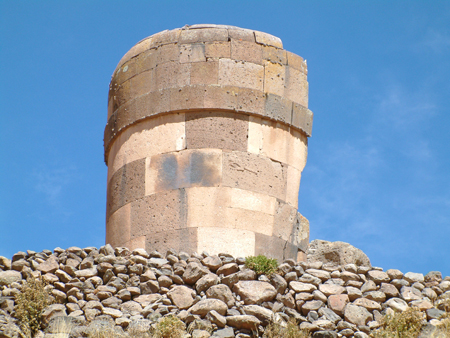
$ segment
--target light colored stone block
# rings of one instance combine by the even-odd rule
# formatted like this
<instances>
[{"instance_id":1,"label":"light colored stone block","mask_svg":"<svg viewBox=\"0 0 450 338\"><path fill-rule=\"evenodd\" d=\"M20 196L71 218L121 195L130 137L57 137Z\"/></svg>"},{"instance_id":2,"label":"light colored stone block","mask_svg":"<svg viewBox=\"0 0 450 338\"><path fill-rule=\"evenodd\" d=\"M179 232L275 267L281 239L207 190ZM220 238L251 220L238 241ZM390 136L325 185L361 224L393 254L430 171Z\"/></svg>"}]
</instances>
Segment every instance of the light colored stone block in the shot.
<instances>
[{"instance_id":1,"label":"light colored stone block","mask_svg":"<svg viewBox=\"0 0 450 338\"><path fill-rule=\"evenodd\" d=\"M287 58L286 51L282 49L277 48L270 46L262 46L262 55L263 59L269 61L273 63L277 63L282 65L286 65L287 63Z\"/></svg>"},{"instance_id":2,"label":"light colored stone block","mask_svg":"<svg viewBox=\"0 0 450 338\"><path fill-rule=\"evenodd\" d=\"M219 84L226 85L249 88L263 91L263 84L264 68L263 66L248 62L229 60L231 59L219 59Z\"/></svg>"},{"instance_id":3,"label":"light colored stone block","mask_svg":"<svg viewBox=\"0 0 450 338\"><path fill-rule=\"evenodd\" d=\"M240 229L219 228L211 227L197 228L197 235L198 241L197 248L197 252L205 251L212 255L220 253L228 253L236 257L246 257L255 255L255 236L253 232Z\"/></svg>"},{"instance_id":4,"label":"light colored stone block","mask_svg":"<svg viewBox=\"0 0 450 338\"><path fill-rule=\"evenodd\" d=\"M204 100L204 108L209 109L219 109L235 110L238 104L238 95L240 88L236 87L228 86L215 85L211 85L206 88Z\"/></svg>"},{"instance_id":5,"label":"light colored stone block","mask_svg":"<svg viewBox=\"0 0 450 338\"><path fill-rule=\"evenodd\" d=\"M287 180L286 197L285 201L290 205L296 208L298 207L298 197L300 185L301 177L301 172L299 169L295 168L292 166L288 166L287 169Z\"/></svg>"},{"instance_id":6,"label":"light colored stone block","mask_svg":"<svg viewBox=\"0 0 450 338\"><path fill-rule=\"evenodd\" d=\"M223 170L222 185L225 186L263 193L282 199L286 197L286 167L279 163L267 158L244 152L233 151L233 152L223 154Z\"/></svg>"},{"instance_id":7,"label":"light colored stone block","mask_svg":"<svg viewBox=\"0 0 450 338\"><path fill-rule=\"evenodd\" d=\"M174 250L178 252L182 251L189 252L196 252L198 247L197 232L197 228L187 228L185 229L169 230L162 232L156 233L146 236L146 244L145 249L149 252L156 250L160 252L166 253L170 249Z\"/></svg>"},{"instance_id":8,"label":"light colored stone block","mask_svg":"<svg viewBox=\"0 0 450 338\"><path fill-rule=\"evenodd\" d=\"M201 85L189 85L181 87L175 88L171 88L169 96L170 98L170 111L183 111L201 109L204 107L205 86Z\"/></svg>"},{"instance_id":9,"label":"light colored stone block","mask_svg":"<svg viewBox=\"0 0 450 338\"><path fill-rule=\"evenodd\" d=\"M296 128L302 130L306 135L307 136L311 136L312 130L313 117L313 113L310 110L303 106L299 104L294 103L293 105L292 120L292 125Z\"/></svg>"},{"instance_id":10,"label":"light colored stone block","mask_svg":"<svg viewBox=\"0 0 450 338\"><path fill-rule=\"evenodd\" d=\"M286 78L285 83L285 88L284 93L285 97L294 102L302 105L306 107L308 106L308 83L305 75L299 70L290 67L286 67L285 78Z\"/></svg>"},{"instance_id":11,"label":"light colored stone block","mask_svg":"<svg viewBox=\"0 0 450 338\"><path fill-rule=\"evenodd\" d=\"M230 207L237 208L265 213L271 215L275 215L275 213L277 202L276 198L265 194L262 194L252 191L233 188L230 191Z\"/></svg>"},{"instance_id":12,"label":"light colored stone block","mask_svg":"<svg viewBox=\"0 0 450 338\"><path fill-rule=\"evenodd\" d=\"M174 114L160 116L150 119L145 120L127 129L116 138L110 150L108 165L108 182L116 171L125 165L136 160L160 154L182 150L186 148L185 129L185 113L176 113Z\"/></svg>"},{"instance_id":13,"label":"light colored stone block","mask_svg":"<svg viewBox=\"0 0 450 338\"><path fill-rule=\"evenodd\" d=\"M219 28L211 28L209 29L182 30L181 35L179 41L180 44L191 43L201 42L224 41L228 41L228 30Z\"/></svg>"},{"instance_id":14,"label":"light colored stone block","mask_svg":"<svg viewBox=\"0 0 450 338\"><path fill-rule=\"evenodd\" d=\"M132 98L145 94L152 91L156 91L156 87L154 78L155 74L154 70L150 70L141 73L137 75L130 79L130 87L131 91L130 93Z\"/></svg>"},{"instance_id":15,"label":"light colored stone block","mask_svg":"<svg viewBox=\"0 0 450 338\"><path fill-rule=\"evenodd\" d=\"M145 190L145 195L150 195L158 192L195 186L219 186L221 181L222 173L222 150L218 149L204 149L202 150L186 150L177 152L155 155L146 159Z\"/></svg>"},{"instance_id":16,"label":"light colored stone block","mask_svg":"<svg viewBox=\"0 0 450 338\"><path fill-rule=\"evenodd\" d=\"M182 29L175 29L173 30L166 30L155 34L151 36L150 48L154 47L158 47L167 44L174 44L178 42L180 38L181 30Z\"/></svg>"},{"instance_id":17,"label":"light colored stone block","mask_svg":"<svg viewBox=\"0 0 450 338\"><path fill-rule=\"evenodd\" d=\"M151 49L144 52L137 56L135 60L136 66L135 66L137 74L146 71L150 70L155 68L157 64L158 53L156 49Z\"/></svg>"},{"instance_id":18,"label":"light colored stone block","mask_svg":"<svg viewBox=\"0 0 450 338\"><path fill-rule=\"evenodd\" d=\"M250 42L255 43L255 35L253 30L245 29L229 29L228 34L229 32L229 37L231 40L246 41Z\"/></svg>"},{"instance_id":19,"label":"light colored stone block","mask_svg":"<svg viewBox=\"0 0 450 338\"><path fill-rule=\"evenodd\" d=\"M231 59L239 61L244 61L253 63L258 64L262 64L262 46L253 42L236 40L231 40Z\"/></svg>"},{"instance_id":20,"label":"light colored stone block","mask_svg":"<svg viewBox=\"0 0 450 338\"><path fill-rule=\"evenodd\" d=\"M178 63L180 58L180 53L179 48L177 44L166 44L168 45L163 45L158 47L156 51L156 62L158 67L162 64L169 62L174 62Z\"/></svg>"},{"instance_id":21,"label":"light colored stone block","mask_svg":"<svg viewBox=\"0 0 450 338\"><path fill-rule=\"evenodd\" d=\"M208 61L210 62L196 62L191 65L191 75L190 82L192 85L199 84L218 84L218 78L219 62Z\"/></svg>"},{"instance_id":22,"label":"light colored stone block","mask_svg":"<svg viewBox=\"0 0 450 338\"><path fill-rule=\"evenodd\" d=\"M281 64L277 63L273 63L270 61L264 61L264 93L270 93L275 94L279 96L283 96L285 89L285 66Z\"/></svg>"},{"instance_id":23,"label":"light colored stone block","mask_svg":"<svg viewBox=\"0 0 450 338\"><path fill-rule=\"evenodd\" d=\"M106 243L110 244L114 247L120 246L130 240L131 222L131 204L126 204L113 213L107 220L106 225Z\"/></svg>"},{"instance_id":24,"label":"light colored stone block","mask_svg":"<svg viewBox=\"0 0 450 338\"><path fill-rule=\"evenodd\" d=\"M126 247L132 251L132 250L140 248L146 248L146 236L139 236L141 237L134 238L129 241L123 244L119 245L122 246Z\"/></svg>"},{"instance_id":25,"label":"light colored stone block","mask_svg":"<svg viewBox=\"0 0 450 338\"><path fill-rule=\"evenodd\" d=\"M179 61L180 63L195 62L205 62L206 60L205 49L205 44L201 43L195 43L191 44L187 44L181 45L179 47Z\"/></svg>"},{"instance_id":26,"label":"light colored stone block","mask_svg":"<svg viewBox=\"0 0 450 338\"><path fill-rule=\"evenodd\" d=\"M151 48L152 41L152 37L149 37L144 39L139 42L128 51L122 58L119 62L117 67L116 68L115 72L126 62L140 54Z\"/></svg>"},{"instance_id":27,"label":"light colored stone block","mask_svg":"<svg viewBox=\"0 0 450 338\"><path fill-rule=\"evenodd\" d=\"M205 53L207 58L212 58L213 60L217 60L221 58L230 58L231 52L231 45L229 41L224 41L220 42L214 42L206 43L205 46Z\"/></svg>"},{"instance_id":28,"label":"light colored stone block","mask_svg":"<svg viewBox=\"0 0 450 338\"><path fill-rule=\"evenodd\" d=\"M282 42L281 39L270 34L262 32L256 31L254 31L255 37L256 42L263 45L276 47L279 48L283 48Z\"/></svg>"}]
</instances>

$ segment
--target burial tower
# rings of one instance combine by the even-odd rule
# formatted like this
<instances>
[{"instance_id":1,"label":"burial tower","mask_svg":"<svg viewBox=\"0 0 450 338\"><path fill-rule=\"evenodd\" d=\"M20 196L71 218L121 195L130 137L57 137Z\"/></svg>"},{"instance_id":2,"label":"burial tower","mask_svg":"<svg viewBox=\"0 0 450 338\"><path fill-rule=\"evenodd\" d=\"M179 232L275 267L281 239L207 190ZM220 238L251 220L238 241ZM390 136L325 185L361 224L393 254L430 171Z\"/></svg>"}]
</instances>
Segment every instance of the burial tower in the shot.
<instances>
[{"instance_id":1,"label":"burial tower","mask_svg":"<svg viewBox=\"0 0 450 338\"><path fill-rule=\"evenodd\" d=\"M308 107L307 63L299 56L284 50L280 39L262 32L221 25L194 25L158 33L139 42L126 53L114 71L110 85L108 105L108 119L104 136L105 161L108 167L107 188L106 242L114 246L138 247L163 252L170 248L180 251L215 254L223 252L242 257L261 254L279 259L304 259L309 239L309 223L297 210L300 180L307 156L307 142L312 126L312 114Z\"/></svg>"}]
</instances>

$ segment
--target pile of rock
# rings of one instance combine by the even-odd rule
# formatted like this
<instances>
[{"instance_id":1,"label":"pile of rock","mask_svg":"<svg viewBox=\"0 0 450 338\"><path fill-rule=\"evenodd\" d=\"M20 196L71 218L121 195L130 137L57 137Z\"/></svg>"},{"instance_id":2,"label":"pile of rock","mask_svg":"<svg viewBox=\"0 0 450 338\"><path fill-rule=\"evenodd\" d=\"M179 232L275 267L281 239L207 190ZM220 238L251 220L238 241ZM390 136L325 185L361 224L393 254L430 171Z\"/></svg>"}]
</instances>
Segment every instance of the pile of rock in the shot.
<instances>
[{"instance_id":1,"label":"pile of rock","mask_svg":"<svg viewBox=\"0 0 450 338\"><path fill-rule=\"evenodd\" d=\"M338 267L332 263L284 261L279 267L278 273L268 277L264 275L259 276L244 266L245 258L235 258L227 254L211 256L206 253L189 255L185 253L169 251L164 255L156 251L149 253L142 249L113 248L108 244L99 249L92 247L84 248L72 247L65 250L57 248L52 252L47 250L39 253L30 251L16 253L11 260L0 256L0 273L1 307L6 314L14 311L14 296L18 294L27 278L41 276L48 283L47 287L56 302L44 311L44 319L47 323L53 316L68 315L81 327L99 318L112 318L117 328L126 329L132 322L142 320L150 322L161 316L173 314L188 324L200 319L212 326L212 337L249 337L256 332L261 336L266 326L273 321L283 323L293 318L304 328L314 332L313 337L366 337L370 330L379 328L381 316L388 311L405 311L408 307L415 306L425 313L429 325L438 325L441 318L445 315L444 306L437 299L450 298L450 276L443 279L440 272L431 272L424 276L418 273L403 273L398 270L384 271L380 268L350 264ZM193 337L210 337L206 331L198 329L191 333ZM79 335L84 335L84 330L78 329Z\"/></svg>"}]
</instances>

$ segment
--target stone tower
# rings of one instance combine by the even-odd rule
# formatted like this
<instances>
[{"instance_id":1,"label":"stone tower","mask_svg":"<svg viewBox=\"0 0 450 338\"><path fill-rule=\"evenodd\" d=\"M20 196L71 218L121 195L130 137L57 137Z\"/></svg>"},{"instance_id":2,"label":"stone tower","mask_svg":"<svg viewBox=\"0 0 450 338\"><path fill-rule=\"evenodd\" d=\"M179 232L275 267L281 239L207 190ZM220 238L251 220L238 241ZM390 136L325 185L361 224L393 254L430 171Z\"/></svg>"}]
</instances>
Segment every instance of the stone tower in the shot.
<instances>
[{"instance_id":1,"label":"stone tower","mask_svg":"<svg viewBox=\"0 0 450 338\"><path fill-rule=\"evenodd\" d=\"M307 154L307 138L311 135L312 113L308 108L307 63L300 57L283 49L281 39L262 32L221 25L193 25L152 35L136 44L120 61L111 79L108 106L108 119L104 137L105 159L108 169L106 228L106 242L114 246L138 247L163 252L170 248L187 252L230 253L236 257L262 254L279 259L304 259L309 237L309 223L297 210L299 185Z\"/></svg>"}]
</instances>

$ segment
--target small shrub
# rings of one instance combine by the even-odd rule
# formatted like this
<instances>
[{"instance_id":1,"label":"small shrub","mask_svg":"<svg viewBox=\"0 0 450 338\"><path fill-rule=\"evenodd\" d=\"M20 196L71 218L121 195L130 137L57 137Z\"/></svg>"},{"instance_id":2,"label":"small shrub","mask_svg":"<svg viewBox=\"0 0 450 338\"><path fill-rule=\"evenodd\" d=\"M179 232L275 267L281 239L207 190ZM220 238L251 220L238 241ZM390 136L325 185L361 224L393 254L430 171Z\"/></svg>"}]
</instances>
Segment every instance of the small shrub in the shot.
<instances>
[{"instance_id":1,"label":"small shrub","mask_svg":"<svg viewBox=\"0 0 450 338\"><path fill-rule=\"evenodd\" d=\"M373 332L369 335L374 338L417 338L421 330L423 319L423 314L416 308L410 308L405 311L401 313L395 313L392 315L389 314L384 316L381 321L381 327Z\"/></svg>"},{"instance_id":2,"label":"small shrub","mask_svg":"<svg viewBox=\"0 0 450 338\"><path fill-rule=\"evenodd\" d=\"M139 320L135 320L130 323L128 327L127 332L128 337L133 338L150 338L152 337L150 333L150 327L148 321Z\"/></svg>"},{"instance_id":3,"label":"small shrub","mask_svg":"<svg viewBox=\"0 0 450 338\"><path fill-rule=\"evenodd\" d=\"M245 262L245 266L254 271L258 275L264 274L270 277L272 274L276 273L278 265L277 260L268 258L266 256L262 255L257 255L259 256L252 256L246 257Z\"/></svg>"},{"instance_id":4,"label":"small shrub","mask_svg":"<svg viewBox=\"0 0 450 338\"><path fill-rule=\"evenodd\" d=\"M184 323L178 318L172 315L164 317L157 323L153 332L153 338L183 338L186 333L186 327Z\"/></svg>"},{"instance_id":5,"label":"small shrub","mask_svg":"<svg viewBox=\"0 0 450 338\"><path fill-rule=\"evenodd\" d=\"M21 293L17 294L16 297L15 318L19 321L19 325L25 337L32 337L43 327L42 313L47 306L51 304L51 297L49 293L45 288L47 284L41 279L29 278L22 287Z\"/></svg>"},{"instance_id":6,"label":"small shrub","mask_svg":"<svg viewBox=\"0 0 450 338\"><path fill-rule=\"evenodd\" d=\"M301 330L294 319L291 318L284 327L281 323L272 322L267 326L263 335L264 338L310 338L311 336L310 332L306 330Z\"/></svg>"},{"instance_id":7,"label":"small shrub","mask_svg":"<svg viewBox=\"0 0 450 338\"><path fill-rule=\"evenodd\" d=\"M432 335L432 338L446 338L450 337L450 316L446 316L448 317L442 320L441 321L441 325L438 326L436 330Z\"/></svg>"},{"instance_id":8,"label":"small shrub","mask_svg":"<svg viewBox=\"0 0 450 338\"><path fill-rule=\"evenodd\" d=\"M89 324L87 332L88 338L118 338L123 336L122 332L117 332L115 328L115 324L113 320L94 320Z\"/></svg>"}]
</instances>

